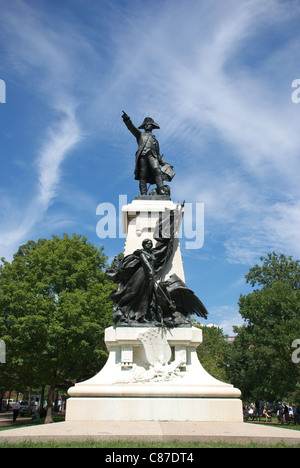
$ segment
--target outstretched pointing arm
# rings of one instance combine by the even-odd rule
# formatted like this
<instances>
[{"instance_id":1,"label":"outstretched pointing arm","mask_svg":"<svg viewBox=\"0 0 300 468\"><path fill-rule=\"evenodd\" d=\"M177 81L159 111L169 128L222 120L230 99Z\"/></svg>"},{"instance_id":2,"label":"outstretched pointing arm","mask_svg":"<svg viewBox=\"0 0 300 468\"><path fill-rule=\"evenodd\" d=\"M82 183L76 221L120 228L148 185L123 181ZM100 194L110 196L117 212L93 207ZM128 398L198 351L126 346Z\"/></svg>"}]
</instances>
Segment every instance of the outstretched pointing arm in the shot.
<instances>
[{"instance_id":1,"label":"outstretched pointing arm","mask_svg":"<svg viewBox=\"0 0 300 468\"><path fill-rule=\"evenodd\" d=\"M129 131L139 140L141 133L133 124L129 116L123 111L122 118Z\"/></svg>"}]
</instances>

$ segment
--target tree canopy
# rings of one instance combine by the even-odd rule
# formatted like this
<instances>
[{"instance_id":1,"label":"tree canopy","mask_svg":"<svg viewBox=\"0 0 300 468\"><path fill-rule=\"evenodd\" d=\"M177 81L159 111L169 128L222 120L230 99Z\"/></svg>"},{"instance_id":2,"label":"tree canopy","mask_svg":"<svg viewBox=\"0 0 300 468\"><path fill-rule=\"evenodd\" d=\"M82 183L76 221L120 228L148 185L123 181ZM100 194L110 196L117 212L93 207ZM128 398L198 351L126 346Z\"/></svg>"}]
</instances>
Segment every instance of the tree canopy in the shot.
<instances>
[{"instance_id":1,"label":"tree canopy","mask_svg":"<svg viewBox=\"0 0 300 468\"><path fill-rule=\"evenodd\" d=\"M76 380L83 380L95 374L105 363L107 356L104 340L104 329L112 324L112 304L109 295L113 287L106 277L104 270L107 265L107 258L103 252L103 247L98 248L88 242L86 237L74 234L71 238L65 233L62 238L54 236L49 240L30 241L20 247L10 263L3 259L0 268L0 337L6 342L6 365L0 366L1 378L1 387L20 389L29 386L41 387L48 384L51 388L67 389Z\"/></svg>"},{"instance_id":2,"label":"tree canopy","mask_svg":"<svg viewBox=\"0 0 300 468\"><path fill-rule=\"evenodd\" d=\"M294 363L292 357L293 350L292 345L294 340L300 338L300 262L281 254L272 253L261 259L261 265L255 265L246 276L246 280L254 289L249 295L241 295L239 301L239 311L246 324L234 330L238 332L233 345L233 352L230 369L233 383L241 389L244 398L264 398L270 400L280 400L290 398L296 398L300 375L299 364Z\"/></svg>"},{"instance_id":3,"label":"tree canopy","mask_svg":"<svg viewBox=\"0 0 300 468\"><path fill-rule=\"evenodd\" d=\"M229 377L227 371L228 364L230 359L231 349L232 345L227 340L227 336L223 334L223 330L214 326L210 327L201 325L200 327L203 333L203 341L197 351L198 356L201 363L205 370L211 375L217 379L228 383ZM194 324L196 326L200 325Z\"/></svg>"}]
</instances>

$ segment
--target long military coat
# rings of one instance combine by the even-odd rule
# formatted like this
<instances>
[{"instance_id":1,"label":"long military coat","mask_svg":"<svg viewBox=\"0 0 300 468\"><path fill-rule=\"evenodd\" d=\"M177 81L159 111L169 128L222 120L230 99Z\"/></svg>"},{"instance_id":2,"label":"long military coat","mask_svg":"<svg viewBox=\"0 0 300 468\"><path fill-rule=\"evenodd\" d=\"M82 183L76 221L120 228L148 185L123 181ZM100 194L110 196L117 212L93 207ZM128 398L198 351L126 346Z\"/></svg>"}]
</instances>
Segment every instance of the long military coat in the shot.
<instances>
[{"instance_id":1,"label":"long military coat","mask_svg":"<svg viewBox=\"0 0 300 468\"><path fill-rule=\"evenodd\" d=\"M158 161L161 166L167 163L163 159L160 154L159 144L155 136L151 133L146 132L142 132L137 128L133 124L129 118L123 121L129 130L135 137L137 141L138 145L138 149L135 156L135 168L134 172L136 181L140 179L139 168L139 159L145 146L149 147L151 153ZM155 177L149 166L149 168L146 181L151 184L155 184Z\"/></svg>"}]
</instances>

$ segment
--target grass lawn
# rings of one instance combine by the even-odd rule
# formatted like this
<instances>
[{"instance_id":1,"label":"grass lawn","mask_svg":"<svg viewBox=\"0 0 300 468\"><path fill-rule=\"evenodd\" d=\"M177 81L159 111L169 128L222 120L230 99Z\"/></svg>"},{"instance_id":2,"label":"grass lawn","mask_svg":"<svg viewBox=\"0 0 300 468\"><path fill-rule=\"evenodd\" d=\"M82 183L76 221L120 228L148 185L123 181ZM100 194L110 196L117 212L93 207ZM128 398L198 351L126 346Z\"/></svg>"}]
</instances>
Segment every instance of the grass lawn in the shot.
<instances>
[{"instance_id":1,"label":"grass lawn","mask_svg":"<svg viewBox=\"0 0 300 468\"><path fill-rule=\"evenodd\" d=\"M179 451L184 448L190 451L202 448L222 448L220 449L229 448L300 448L300 445L291 447L283 444L279 444L271 446L268 446L256 443L252 443L244 445L230 444L221 442L200 444L202 443L183 443L179 442L163 443L156 442L152 443L140 443L115 441L109 442L98 442L92 441L80 442L73 442L57 443L49 441L41 443L28 442L9 444L11 443L0 443L0 448L89 448L114 449L119 453L123 453L123 449L132 449L133 454L135 449L152 449L156 452L161 450L162 452L168 449Z\"/></svg>"},{"instance_id":2,"label":"grass lawn","mask_svg":"<svg viewBox=\"0 0 300 468\"><path fill-rule=\"evenodd\" d=\"M295 430L300 430L300 425L294 425L284 424L280 424L273 422L268 423L260 422L247 422L250 424L261 424L265 426L271 426L275 427L288 429Z\"/></svg>"},{"instance_id":3,"label":"grass lawn","mask_svg":"<svg viewBox=\"0 0 300 468\"><path fill-rule=\"evenodd\" d=\"M30 420L22 421L21 417L20 416L17 420L17 424L13 425L0 427L0 431L6 430L10 430L18 428L26 427L27 426L31 426L44 424L44 418L34 420ZM63 414L57 414L59 415L54 415L53 418L54 423L57 422L61 422L65 420L65 415Z\"/></svg>"}]
</instances>

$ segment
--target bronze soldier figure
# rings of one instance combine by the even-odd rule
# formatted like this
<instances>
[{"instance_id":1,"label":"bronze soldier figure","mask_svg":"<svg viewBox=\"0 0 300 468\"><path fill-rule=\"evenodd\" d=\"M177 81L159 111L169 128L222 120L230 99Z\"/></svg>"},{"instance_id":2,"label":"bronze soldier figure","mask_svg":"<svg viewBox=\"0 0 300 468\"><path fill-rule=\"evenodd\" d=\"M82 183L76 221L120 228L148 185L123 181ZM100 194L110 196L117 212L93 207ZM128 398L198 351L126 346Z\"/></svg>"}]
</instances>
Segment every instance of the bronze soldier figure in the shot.
<instances>
[{"instance_id":1,"label":"bronze soldier figure","mask_svg":"<svg viewBox=\"0 0 300 468\"><path fill-rule=\"evenodd\" d=\"M150 117L146 117L141 125L137 129L133 124L129 116L123 111L122 117L125 124L131 133L136 137L138 145L138 149L136 153L135 170L135 180L139 180L139 186L141 195L147 195L147 183L156 184L157 188L157 195L165 195L165 190L163 182L164 177L160 168L160 166L166 166L172 172L172 167L164 160L160 154L159 144L156 138L152 133L152 129L160 129L159 125ZM142 132L138 129L143 129L146 131ZM168 177L167 180L171 180L172 177Z\"/></svg>"}]
</instances>

